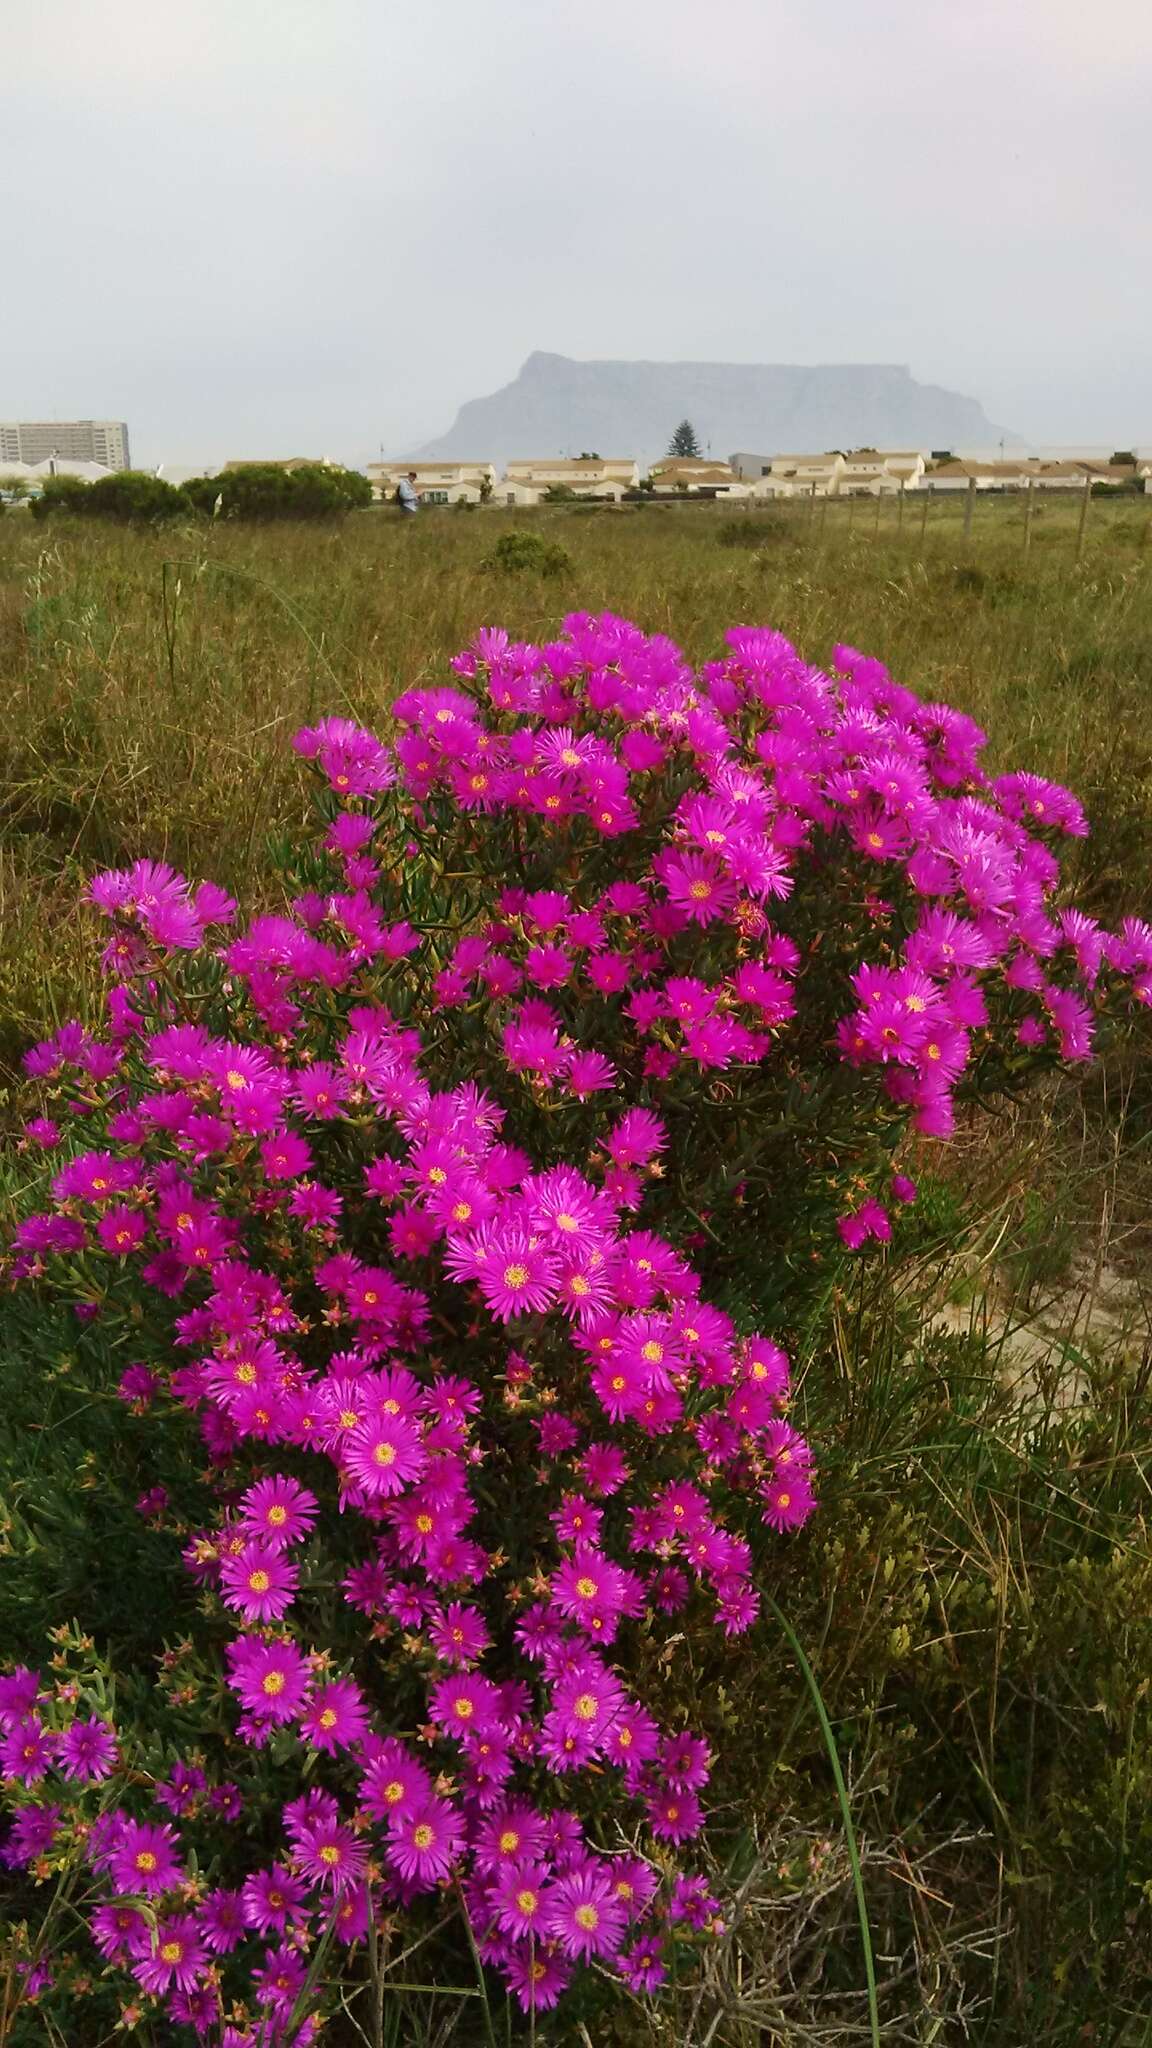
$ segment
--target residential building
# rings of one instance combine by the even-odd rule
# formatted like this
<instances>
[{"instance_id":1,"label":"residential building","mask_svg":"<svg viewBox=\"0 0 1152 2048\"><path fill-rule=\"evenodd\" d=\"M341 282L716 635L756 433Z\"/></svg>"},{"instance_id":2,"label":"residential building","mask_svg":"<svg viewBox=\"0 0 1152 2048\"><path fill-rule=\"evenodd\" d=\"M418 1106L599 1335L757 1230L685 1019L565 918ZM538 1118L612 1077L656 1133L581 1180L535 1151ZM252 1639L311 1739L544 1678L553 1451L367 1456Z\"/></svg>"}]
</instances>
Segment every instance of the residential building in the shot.
<instances>
[{"instance_id":1,"label":"residential building","mask_svg":"<svg viewBox=\"0 0 1152 2048\"><path fill-rule=\"evenodd\" d=\"M1087 481L1114 484L1139 483L1152 472L1152 464L1115 465L1107 462L1076 459L1044 459L1027 457L1001 461L971 457L953 459L928 470L923 479L923 487L932 492L966 491L972 479L978 491L1025 491L1031 483L1036 489L1082 491Z\"/></svg>"},{"instance_id":2,"label":"residential building","mask_svg":"<svg viewBox=\"0 0 1152 2048\"><path fill-rule=\"evenodd\" d=\"M98 463L109 470L123 470L130 467L128 427L124 421L94 420L48 422L0 421L0 465L20 461L35 464L51 457Z\"/></svg>"},{"instance_id":3,"label":"residential building","mask_svg":"<svg viewBox=\"0 0 1152 2048\"><path fill-rule=\"evenodd\" d=\"M510 505L528 506L540 503L550 490L566 489L577 495L619 501L627 491L639 488L639 469L635 460L628 458L605 458L595 457L519 460L508 462L498 489L499 500Z\"/></svg>"},{"instance_id":4,"label":"residential building","mask_svg":"<svg viewBox=\"0 0 1152 2048\"><path fill-rule=\"evenodd\" d=\"M392 497L401 478L415 471L417 491L422 502L429 505L453 503L479 503L491 496L496 484L496 468L491 462L382 462L367 462L365 469L373 488L373 496L378 500Z\"/></svg>"},{"instance_id":5,"label":"residential building","mask_svg":"<svg viewBox=\"0 0 1152 2048\"><path fill-rule=\"evenodd\" d=\"M823 454L786 454L770 456L733 455L731 464L738 477L751 483L757 495L773 498L836 496L846 460L837 450Z\"/></svg>"},{"instance_id":6,"label":"residential building","mask_svg":"<svg viewBox=\"0 0 1152 2048\"><path fill-rule=\"evenodd\" d=\"M738 480L732 465L707 458L689 458L669 457L651 466L650 479L654 492L659 495L675 495L705 491L710 494L729 490Z\"/></svg>"},{"instance_id":7,"label":"residential building","mask_svg":"<svg viewBox=\"0 0 1152 2048\"><path fill-rule=\"evenodd\" d=\"M846 455L839 475L837 493L842 496L862 496L895 495L904 487L901 479L888 470L886 455L876 450L862 450Z\"/></svg>"}]
</instances>

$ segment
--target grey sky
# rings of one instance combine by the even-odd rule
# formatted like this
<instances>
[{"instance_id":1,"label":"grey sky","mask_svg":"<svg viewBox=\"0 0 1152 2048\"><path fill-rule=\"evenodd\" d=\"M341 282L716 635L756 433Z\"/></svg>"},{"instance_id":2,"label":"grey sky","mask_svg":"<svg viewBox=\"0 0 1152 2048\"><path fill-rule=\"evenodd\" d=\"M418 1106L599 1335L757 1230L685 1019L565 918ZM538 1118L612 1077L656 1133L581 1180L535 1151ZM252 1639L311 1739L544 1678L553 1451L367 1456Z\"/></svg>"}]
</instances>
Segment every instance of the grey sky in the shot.
<instances>
[{"instance_id":1,"label":"grey sky","mask_svg":"<svg viewBox=\"0 0 1152 2048\"><path fill-rule=\"evenodd\" d=\"M579 0L78 0L6 0L0 242L7 296L0 361L0 416L125 416L137 461L207 462L237 455L322 452L360 461L444 431L460 401L507 382L533 347L574 355L805 362L888 360L979 397L993 418L1035 440L1152 442L1152 267L1150 244L1152 37L1147 0Z\"/></svg>"}]
</instances>

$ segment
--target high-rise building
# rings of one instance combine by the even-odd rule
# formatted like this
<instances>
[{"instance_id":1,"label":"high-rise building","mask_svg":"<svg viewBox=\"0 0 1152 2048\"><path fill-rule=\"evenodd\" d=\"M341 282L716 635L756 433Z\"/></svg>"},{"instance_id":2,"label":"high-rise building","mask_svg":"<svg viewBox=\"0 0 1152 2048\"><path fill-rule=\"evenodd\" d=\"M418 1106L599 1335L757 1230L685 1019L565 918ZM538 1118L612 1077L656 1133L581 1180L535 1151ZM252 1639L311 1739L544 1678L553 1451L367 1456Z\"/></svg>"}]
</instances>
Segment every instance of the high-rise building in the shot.
<instances>
[{"instance_id":1,"label":"high-rise building","mask_svg":"<svg viewBox=\"0 0 1152 2048\"><path fill-rule=\"evenodd\" d=\"M97 462L112 470L124 470L130 467L128 427L124 421L79 420L46 422L0 421L0 461L36 463L55 456L76 460Z\"/></svg>"}]
</instances>

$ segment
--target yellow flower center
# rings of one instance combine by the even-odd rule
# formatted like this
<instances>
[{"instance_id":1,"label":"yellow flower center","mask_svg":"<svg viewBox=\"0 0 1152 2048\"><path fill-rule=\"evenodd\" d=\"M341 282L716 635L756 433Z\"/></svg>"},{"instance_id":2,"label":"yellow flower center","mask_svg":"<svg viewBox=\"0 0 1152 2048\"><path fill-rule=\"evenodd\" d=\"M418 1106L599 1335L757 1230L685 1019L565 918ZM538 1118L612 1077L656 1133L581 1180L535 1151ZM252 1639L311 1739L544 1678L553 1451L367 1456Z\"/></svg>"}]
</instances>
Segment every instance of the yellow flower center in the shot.
<instances>
[{"instance_id":1,"label":"yellow flower center","mask_svg":"<svg viewBox=\"0 0 1152 2048\"><path fill-rule=\"evenodd\" d=\"M528 1283L529 1275L527 1267L521 1263L510 1263L504 1270L503 1282L506 1287L518 1289L524 1287Z\"/></svg>"},{"instance_id":2,"label":"yellow flower center","mask_svg":"<svg viewBox=\"0 0 1152 2048\"><path fill-rule=\"evenodd\" d=\"M594 1932L599 1925L599 1915L597 1909L592 1905L587 1903L579 1906L575 1909L574 1918L578 1926L585 1931Z\"/></svg>"},{"instance_id":3,"label":"yellow flower center","mask_svg":"<svg viewBox=\"0 0 1152 2048\"><path fill-rule=\"evenodd\" d=\"M583 1576L576 1581L576 1591L581 1598L589 1600L595 1598L598 1589L597 1584L593 1579L587 1576Z\"/></svg>"},{"instance_id":4,"label":"yellow flower center","mask_svg":"<svg viewBox=\"0 0 1152 2048\"><path fill-rule=\"evenodd\" d=\"M395 1463L397 1455L396 1447L391 1442L381 1442L374 1446L372 1454L373 1460L379 1467L386 1468L390 1467Z\"/></svg>"},{"instance_id":5,"label":"yellow flower center","mask_svg":"<svg viewBox=\"0 0 1152 2048\"><path fill-rule=\"evenodd\" d=\"M280 1670L273 1670L266 1673L262 1681L262 1690L267 1696L276 1697L283 1691L285 1684L285 1676Z\"/></svg>"},{"instance_id":6,"label":"yellow flower center","mask_svg":"<svg viewBox=\"0 0 1152 2048\"><path fill-rule=\"evenodd\" d=\"M579 1696L574 1703L574 1712L577 1718L583 1721L590 1721L595 1718L598 1710L596 1698L588 1693Z\"/></svg>"},{"instance_id":7,"label":"yellow flower center","mask_svg":"<svg viewBox=\"0 0 1152 2048\"><path fill-rule=\"evenodd\" d=\"M533 1915L537 1910L539 1901L538 1894L529 1888L519 1890L516 1896L516 1904L519 1912L526 1917Z\"/></svg>"},{"instance_id":8,"label":"yellow flower center","mask_svg":"<svg viewBox=\"0 0 1152 2048\"><path fill-rule=\"evenodd\" d=\"M434 1831L428 1823L420 1823L414 1828L412 1837L413 1845L418 1849L423 1850L431 1847L434 1841Z\"/></svg>"},{"instance_id":9,"label":"yellow flower center","mask_svg":"<svg viewBox=\"0 0 1152 2048\"><path fill-rule=\"evenodd\" d=\"M249 1574L248 1583L249 1589L254 1592L259 1593L267 1591L270 1585L270 1577L268 1572L262 1568L257 1568Z\"/></svg>"}]
</instances>

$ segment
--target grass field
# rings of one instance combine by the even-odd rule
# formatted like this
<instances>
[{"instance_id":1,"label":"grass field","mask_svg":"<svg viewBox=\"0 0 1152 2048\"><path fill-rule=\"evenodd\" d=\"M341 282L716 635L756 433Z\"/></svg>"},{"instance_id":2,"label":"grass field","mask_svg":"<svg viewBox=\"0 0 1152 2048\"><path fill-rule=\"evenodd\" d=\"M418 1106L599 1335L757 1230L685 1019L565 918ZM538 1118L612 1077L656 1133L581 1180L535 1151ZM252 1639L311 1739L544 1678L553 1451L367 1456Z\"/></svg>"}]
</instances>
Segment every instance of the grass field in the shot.
<instances>
[{"instance_id":1,"label":"grass field","mask_svg":"<svg viewBox=\"0 0 1152 2048\"><path fill-rule=\"evenodd\" d=\"M691 1667L685 1689L725 1745L721 1822L741 1910L706 1984L673 1995L660 2019L606 2018L597 2040L765 2048L796 2042L1152 2042L1152 1572L1147 1527L1152 1459L1152 1358L1145 1295L1152 1082L1148 1031L1137 1025L1100 1068L1054 1085L994 1128L972 1123L927 1175L917 1251L891 1276L870 1271L811 1334L801 1393L808 1428L823 1450L822 1514L781 1562L760 1670ZM0 519L0 1082L12 1104L16 1060L31 1036L96 999L81 882L89 868L150 854L255 898L270 868L269 839L298 825L302 796L288 740L296 725L327 710L380 720L398 688L428 678L485 622L548 637L567 609L616 609L707 659L734 623L772 623L821 663L842 640L882 657L902 682L973 713L989 731L994 766L1030 767L1073 786L1096 828L1069 864L1077 899L1103 916L1149 911L1152 821L1152 505L1096 502L1078 555L1078 505L1041 504L1025 554L1022 505L981 503L967 538L960 504L933 503L925 532L917 508L793 508L734 515L696 508L424 515L408 529L387 511L360 514L337 529L115 531ZM15 1612L66 1620L84 1592L78 1555L113 1540L116 1460L88 1498L85 1530L51 1520L76 1448L55 1432L18 1504L39 1545L14 1551ZM5 1352L0 1469L60 1398L38 1376L35 1332L13 1324ZM508 529L543 532L570 554L568 573L507 575L487 562ZM875 2019L871 2017L849 1837L836 1791L830 1744L847 1784L875 1958ZM1034 1332L1026 1353L1012 1339L1021 1320Z\"/></svg>"}]
</instances>

